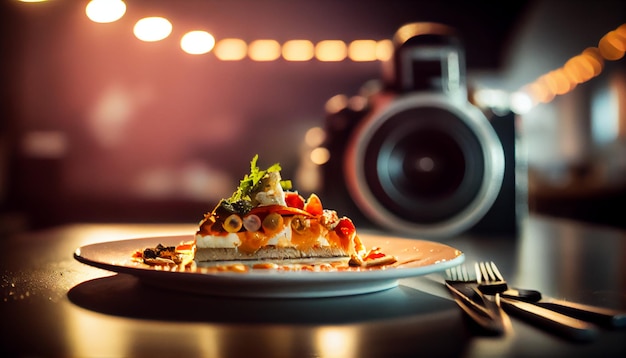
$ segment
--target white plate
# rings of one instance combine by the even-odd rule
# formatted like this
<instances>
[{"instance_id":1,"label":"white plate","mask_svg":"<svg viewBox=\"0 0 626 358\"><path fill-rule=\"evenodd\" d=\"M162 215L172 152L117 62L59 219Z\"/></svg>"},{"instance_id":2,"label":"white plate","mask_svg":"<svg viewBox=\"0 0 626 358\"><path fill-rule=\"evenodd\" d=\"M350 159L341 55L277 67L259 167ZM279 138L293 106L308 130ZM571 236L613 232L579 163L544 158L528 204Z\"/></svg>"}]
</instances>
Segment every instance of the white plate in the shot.
<instances>
[{"instance_id":1,"label":"white plate","mask_svg":"<svg viewBox=\"0 0 626 358\"><path fill-rule=\"evenodd\" d=\"M306 298L343 296L376 292L396 287L399 279L419 276L441 271L460 264L464 261L464 254L457 249L441 243L421 240L400 238L371 234L360 234L361 239L367 248L379 247L384 253L398 257L398 263L391 266L355 271L332 271L328 272L261 270L255 269L244 273L228 272L194 272L158 270L132 259L132 253L147 247L153 247L160 243L166 246L176 245L184 241L193 240L192 236L172 236L143 238L99 243L84 246L75 250L74 257L79 261L88 265L119 273L134 275L146 284L172 290L221 296L271 298Z\"/></svg>"}]
</instances>

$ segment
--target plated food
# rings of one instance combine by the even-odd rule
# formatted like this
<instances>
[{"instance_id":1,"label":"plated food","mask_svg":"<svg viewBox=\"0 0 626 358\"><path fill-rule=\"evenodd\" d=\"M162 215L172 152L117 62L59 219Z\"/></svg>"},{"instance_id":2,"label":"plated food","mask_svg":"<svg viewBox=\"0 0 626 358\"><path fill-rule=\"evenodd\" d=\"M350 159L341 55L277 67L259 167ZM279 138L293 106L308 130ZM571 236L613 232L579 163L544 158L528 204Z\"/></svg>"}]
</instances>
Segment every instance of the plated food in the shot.
<instances>
[{"instance_id":1,"label":"plated food","mask_svg":"<svg viewBox=\"0 0 626 358\"><path fill-rule=\"evenodd\" d=\"M319 196L311 193L306 199L293 189L290 181L280 178L280 166L275 164L264 170L258 168L256 155L251 162L251 170L241 181L231 197L223 199L210 211L204 214L195 230L176 236L156 236L90 244L76 248L73 258L85 264L114 272L133 275L144 284L167 290L228 297L281 298L311 298L344 296L377 292L397 287L400 279L421 276L456 266L464 261L463 252L442 243L406 238L400 238L373 232L358 232L352 220L324 207Z\"/></svg>"},{"instance_id":2,"label":"plated food","mask_svg":"<svg viewBox=\"0 0 626 358\"><path fill-rule=\"evenodd\" d=\"M333 266L371 267L392 264L398 260L395 256L385 254L378 247L366 248L361 240L351 219L323 206L322 201L316 194L310 194L306 199L293 189L291 181L281 179L281 166L277 163L263 170L257 166L258 154L250 162L250 173L245 175L231 197L220 200L216 206L202 218L192 241L175 246L159 245L139 251L134 255L148 265L185 267L191 265L239 267L248 268L301 267L316 266L316 260L331 262Z\"/></svg>"}]
</instances>

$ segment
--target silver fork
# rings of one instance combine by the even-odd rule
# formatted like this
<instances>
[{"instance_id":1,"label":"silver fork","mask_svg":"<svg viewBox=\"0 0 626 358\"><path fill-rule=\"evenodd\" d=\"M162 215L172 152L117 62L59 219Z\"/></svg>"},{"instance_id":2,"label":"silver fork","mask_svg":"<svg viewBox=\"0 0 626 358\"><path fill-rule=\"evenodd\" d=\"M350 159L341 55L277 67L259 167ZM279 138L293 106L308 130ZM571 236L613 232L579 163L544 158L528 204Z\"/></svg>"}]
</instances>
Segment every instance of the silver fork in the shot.
<instances>
[{"instance_id":1,"label":"silver fork","mask_svg":"<svg viewBox=\"0 0 626 358\"><path fill-rule=\"evenodd\" d=\"M593 324L547 309L528 302L512 299L508 297L501 297L500 302L502 307L509 313L536 324L550 331L558 334L567 338L579 341L592 341L597 335L597 329ZM508 290L508 285L493 262L481 262L475 264L475 268L479 290L488 295L498 294Z\"/></svg>"},{"instance_id":2,"label":"silver fork","mask_svg":"<svg viewBox=\"0 0 626 358\"><path fill-rule=\"evenodd\" d=\"M508 318L495 301L487 298L477 287L477 282L464 265L445 270L445 285L452 294L455 301L460 308L471 318L484 329L490 333L499 335L504 333L506 330Z\"/></svg>"}]
</instances>

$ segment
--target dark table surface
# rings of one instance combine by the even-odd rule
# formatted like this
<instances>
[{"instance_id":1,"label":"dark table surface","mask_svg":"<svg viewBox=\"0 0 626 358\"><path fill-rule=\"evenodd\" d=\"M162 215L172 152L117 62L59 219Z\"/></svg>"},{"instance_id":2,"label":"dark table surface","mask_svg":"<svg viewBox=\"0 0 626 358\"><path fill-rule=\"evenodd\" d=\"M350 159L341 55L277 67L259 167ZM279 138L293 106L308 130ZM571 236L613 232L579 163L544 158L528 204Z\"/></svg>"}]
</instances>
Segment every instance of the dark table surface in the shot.
<instances>
[{"instance_id":1,"label":"dark table surface","mask_svg":"<svg viewBox=\"0 0 626 358\"><path fill-rule=\"evenodd\" d=\"M491 336L477 329L464 315L444 288L440 273L400 280L398 287L375 293L343 297L308 299L265 299L212 297L159 289L144 285L134 276L117 274L82 264L73 258L74 249L87 244L131 238L194 233L195 224L74 224L50 229L15 234L3 240L0 266L2 291L0 352L2 356L47 357L149 357L169 356L190 357L396 357L400 356L505 357L626 357L626 329L600 329L600 335L590 343L573 342L513 317L511 331L500 337ZM464 252L468 264L482 259L495 261L509 282L519 287L534 288L549 296L626 310L626 232L553 218L530 216L524 220L520 234L515 237L483 237L461 236L444 242Z\"/></svg>"}]
</instances>

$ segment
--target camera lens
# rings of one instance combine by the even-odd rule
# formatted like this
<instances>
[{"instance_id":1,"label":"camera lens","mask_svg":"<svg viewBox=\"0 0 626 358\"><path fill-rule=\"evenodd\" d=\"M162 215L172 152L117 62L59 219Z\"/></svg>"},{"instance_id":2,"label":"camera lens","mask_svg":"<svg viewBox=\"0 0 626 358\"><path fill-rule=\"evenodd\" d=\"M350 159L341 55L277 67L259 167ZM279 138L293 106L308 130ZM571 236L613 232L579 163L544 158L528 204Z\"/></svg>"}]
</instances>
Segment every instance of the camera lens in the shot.
<instances>
[{"instance_id":1,"label":"camera lens","mask_svg":"<svg viewBox=\"0 0 626 358\"><path fill-rule=\"evenodd\" d=\"M407 131L407 135L390 148L388 160L388 165L381 165L382 176L387 172L393 186L401 193L419 200L434 200L448 196L456 190L463 180L466 163L461 147L446 133L436 129L425 129L420 132Z\"/></svg>"},{"instance_id":2,"label":"camera lens","mask_svg":"<svg viewBox=\"0 0 626 358\"><path fill-rule=\"evenodd\" d=\"M492 204L500 189L504 167L502 148L493 129L479 110L475 107L459 105L443 95L424 95L410 95L395 102L383 112L366 119L355 132L348 146L345 165L348 190L360 209L373 220L386 227L399 231L437 235L450 235L463 229L480 219Z\"/></svg>"},{"instance_id":3,"label":"camera lens","mask_svg":"<svg viewBox=\"0 0 626 358\"><path fill-rule=\"evenodd\" d=\"M465 208L480 189L482 179L484 163L481 153L479 140L467 125L453 113L437 107L417 107L402 111L388 118L371 137L364 159L364 170L366 174L366 180L375 198L396 216L410 221L430 223L440 221L457 214Z\"/></svg>"}]
</instances>

